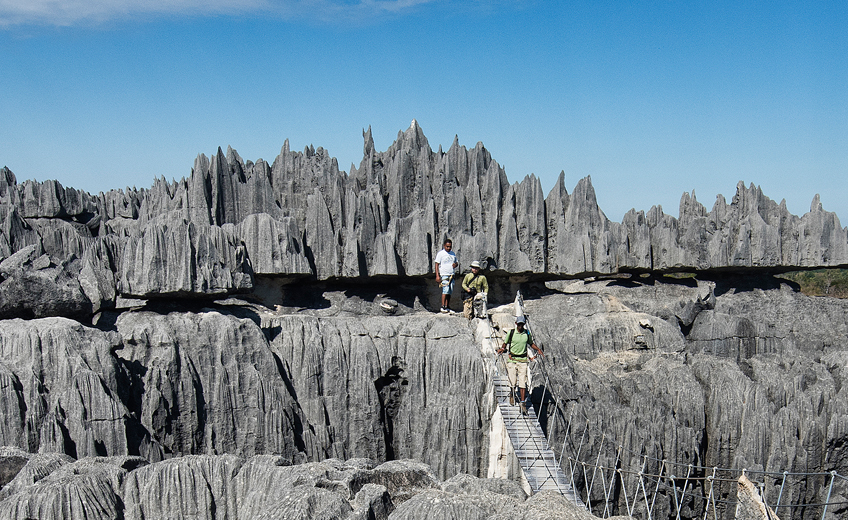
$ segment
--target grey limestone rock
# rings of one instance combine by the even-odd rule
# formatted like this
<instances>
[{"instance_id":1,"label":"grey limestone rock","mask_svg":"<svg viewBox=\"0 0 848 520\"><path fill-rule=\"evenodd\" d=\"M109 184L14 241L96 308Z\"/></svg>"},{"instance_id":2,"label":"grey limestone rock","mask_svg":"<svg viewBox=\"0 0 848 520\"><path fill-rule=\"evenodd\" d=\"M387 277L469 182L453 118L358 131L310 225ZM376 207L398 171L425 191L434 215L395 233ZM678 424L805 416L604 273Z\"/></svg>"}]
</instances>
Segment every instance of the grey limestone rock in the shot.
<instances>
[{"instance_id":1,"label":"grey limestone rock","mask_svg":"<svg viewBox=\"0 0 848 520\"><path fill-rule=\"evenodd\" d=\"M486 507L480 507L483 502L491 502L481 500L475 504L465 496L459 496L435 490L431 490L416 495L396 508L389 517L390 520L423 520L429 518L438 518L448 520L458 520L462 519L473 520L484 520L490 518L492 511Z\"/></svg>"},{"instance_id":2,"label":"grey limestone rock","mask_svg":"<svg viewBox=\"0 0 848 520\"><path fill-rule=\"evenodd\" d=\"M463 494L476 495L483 494L488 492L513 497L520 501L526 500L527 495L519 483L510 480L490 478L480 478L467 474L458 474L442 483L442 490L454 494Z\"/></svg>"},{"instance_id":3,"label":"grey limestone rock","mask_svg":"<svg viewBox=\"0 0 848 520\"><path fill-rule=\"evenodd\" d=\"M34 260L31 267L9 272L0 283L0 318L15 318L19 317L34 318L61 316L79 319L84 319L92 314L92 305L79 283L68 271L59 266L46 267L45 264L49 265L49 258L43 257L46 262Z\"/></svg>"},{"instance_id":4,"label":"grey limestone rock","mask_svg":"<svg viewBox=\"0 0 848 520\"><path fill-rule=\"evenodd\" d=\"M232 491L232 484L243 463L242 459L231 455L213 456L193 455L159 462L142 467L129 473L124 480L122 492L124 507L123 516L128 520L138 520L166 518L202 518L212 520L222 520L238 518L235 495Z\"/></svg>"},{"instance_id":5,"label":"grey limestone rock","mask_svg":"<svg viewBox=\"0 0 848 520\"><path fill-rule=\"evenodd\" d=\"M305 422L290 389L291 383L278 369L279 360L269 346L265 334L253 321L224 314L210 309L202 312L161 314L145 311L122 313L116 324L122 344L115 352L130 378L128 391L134 396L131 405L142 426L151 433L163 450L155 459L175 455L229 453L244 456L267 453L287 456L291 461L309 440L310 430L301 431Z\"/></svg>"},{"instance_id":6,"label":"grey limestone rock","mask_svg":"<svg viewBox=\"0 0 848 520\"><path fill-rule=\"evenodd\" d=\"M11 206L4 207L0 204L0 226L2 226L2 233L0 233L0 260L5 259L22 250L34 245L39 251L43 251L40 238L35 230L25 220L21 218L16 208Z\"/></svg>"},{"instance_id":7,"label":"grey limestone rock","mask_svg":"<svg viewBox=\"0 0 848 520\"><path fill-rule=\"evenodd\" d=\"M343 520L351 517L353 510L349 502L337 493L321 488L302 486L302 487L285 494L272 504L256 518L266 520L281 518L296 520L309 520L313 519L328 520Z\"/></svg>"},{"instance_id":8,"label":"grey limestone rock","mask_svg":"<svg viewBox=\"0 0 848 520\"><path fill-rule=\"evenodd\" d=\"M428 465L414 460L390 460L372 469L362 469L351 477L352 484L351 489L358 489L369 484L375 484L385 487L392 500L396 504L403 502L413 496L424 490L441 488L441 483Z\"/></svg>"},{"instance_id":9,"label":"grey limestone rock","mask_svg":"<svg viewBox=\"0 0 848 520\"><path fill-rule=\"evenodd\" d=\"M54 469L43 477L0 500L0 514L3 518L25 520L31 518L60 519L110 520L121 517L123 506L119 497L123 479L128 470L118 461L105 458L93 458L67 462Z\"/></svg>"},{"instance_id":10,"label":"grey limestone rock","mask_svg":"<svg viewBox=\"0 0 848 520\"><path fill-rule=\"evenodd\" d=\"M488 447L485 434L491 411L483 396L486 390L482 360L466 320L423 313L393 317L340 317L328 320L299 315L263 318L263 328L277 331L269 346L283 363L285 377L289 379L314 437L304 438L309 459L365 457L376 460L408 458L422 461L437 469L440 478L458 473L478 474Z\"/></svg>"},{"instance_id":11,"label":"grey limestone rock","mask_svg":"<svg viewBox=\"0 0 848 520\"><path fill-rule=\"evenodd\" d=\"M31 181L25 181L13 196L10 190L10 199L15 196L22 209L22 217L27 218L42 218L73 217L88 213L93 214L96 208L93 198L87 193L78 191L72 188L65 188L58 182L51 179L42 183Z\"/></svg>"},{"instance_id":12,"label":"grey limestone rock","mask_svg":"<svg viewBox=\"0 0 848 520\"><path fill-rule=\"evenodd\" d=\"M525 520L542 520L548 518L562 520L591 520L597 518L567 499L558 493L550 491L541 491L527 499L525 504L527 511L521 518Z\"/></svg>"},{"instance_id":13,"label":"grey limestone rock","mask_svg":"<svg viewBox=\"0 0 848 520\"><path fill-rule=\"evenodd\" d=\"M7 458L14 458L17 469L8 481L0 491L0 502L38 482L63 465L71 463L74 459L67 455L59 453L31 454L21 450L11 452ZM3 452L10 452L10 447L4 445ZM23 465L20 467L20 459L23 459Z\"/></svg>"},{"instance_id":14,"label":"grey limestone rock","mask_svg":"<svg viewBox=\"0 0 848 520\"><path fill-rule=\"evenodd\" d=\"M442 519L447 520L476 519L487 519L578 520L590 520L596 517L558 494L547 491L543 491L527 499L518 485L513 488L507 485L502 485L491 479L478 479L465 475L446 482L443 486L444 491L434 490L426 490L418 493L397 507L388 518L392 520ZM459 481L463 482L460 487L455 486Z\"/></svg>"},{"instance_id":15,"label":"grey limestone rock","mask_svg":"<svg viewBox=\"0 0 848 520\"><path fill-rule=\"evenodd\" d=\"M390 513L394 510L394 505L386 488L376 484L365 484L357 493L351 504L354 510L350 520L388 520Z\"/></svg>"},{"instance_id":16,"label":"grey limestone rock","mask_svg":"<svg viewBox=\"0 0 848 520\"><path fill-rule=\"evenodd\" d=\"M120 370L116 359L112 354L118 339L116 335L85 327L66 318L47 318L40 320L25 321L18 319L0 321L0 377L2 381L4 424L2 443L31 451L66 453L75 457L137 453L146 436L144 432L135 428L135 422L119 397Z\"/></svg>"},{"instance_id":17,"label":"grey limestone rock","mask_svg":"<svg viewBox=\"0 0 848 520\"><path fill-rule=\"evenodd\" d=\"M236 235L243 238L252 270L256 275L285 273L291 275L306 275L312 273L301 238L302 235L293 217L285 217L280 220L275 219L266 213L259 213L248 216L236 226Z\"/></svg>"},{"instance_id":18,"label":"grey limestone rock","mask_svg":"<svg viewBox=\"0 0 848 520\"><path fill-rule=\"evenodd\" d=\"M277 465L267 458L253 458L239 474L237 481L239 516L246 518L274 518L280 516L287 518L388 518L395 504L424 489L432 488L439 483L428 467L410 461L387 463L372 469L373 465L370 461L360 459L343 462L334 459L294 466Z\"/></svg>"},{"instance_id":19,"label":"grey limestone rock","mask_svg":"<svg viewBox=\"0 0 848 520\"><path fill-rule=\"evenodd\" d=\"M82 266L79 273L78 282L83 292L92 305L92 312L96 313L102 309L114 307L118 295L116 285L116 265L114 252L120 249L120 241L114 237L102 239L98 237L84 253L82 259Z\"/></svg>"},{"instance_id":20,"label":"grey limestone rock","mask_svg":"<svg viewBox=\"0 0 848 520\"><path fill-rule=\"evenodd\" d=\"M33 244L23 247L0 263L0 278L3 291L0 297L0 315L7 317L37 317L60 316L83 319L104 307L113 307L116 296L113 251L117 246L113 237L109 239L96 238L84 244L76 240L71 240L77 245L73 248L50 246L51 250L45 251L41 240ZM58 255L69 249L75 250L68 260ZM67 227L71 237L80 237L72 227Z\"/></svg>"},{"instance_id":21,"label":"grey limestone rock","mask_svg":"<svg viewBox=\"0 0 848 520\"><path fill-rule=\"evenodd\" d=\"M20 453L8 453L0 456L0 492L9 482L13 480L20 471L27 463L29 454L20 450Z\"/></svg>"},{"instance_id":22,"label":"grey limestone rock","mask_svg":"<svg viewBox=\"0 0 848 520\"><path fill-rule=\"evenodd\" d=\"M125 296L145 297L187 294L202 295L221 295L251 289L253 282L252 274L243 243L236 239L231 228L197 225L186 220L168 221L149 223L139 235L130 236L123 248L119 263L118 290Z\"/></svg>"},{"instance_id":23,"label":"grey limestone rock","mask_svg":"<svg viewBox=\"0 0 848 520\"><path fill-rule=\"evenodd\" d=\"M324 148L307 147L301 152L290 151L287 141L271 165L262 160L245 161L233 149L218 150L211 159L199 154L189 177L172 183L157 178L150 189L113 190L94 197L51 181L18 183L10 170L4 168L0 196L0 260L36 242L54 259L83 258L95 237L109 240L112 259L98 246L96 254L101 273L96 292L88 282L85 295L92 297L92 313L113 303L104 268L113 269L115 291L124 296L192 297L241 292L253 288L251 272L271 276L311 275L321 280L375 276L423 276L432 273L433 258L445 237L451 237L462 265L481 259L505 273L565 276L641 271L754 269L780 271L792 268L848 265L848 230L814 198L809 212L798 218L764 195L757 186L739 183L730 204L720 195L709 212L692 193L681 196L678 219L664 213L661 207L628 212L620 223L610 221L599 208L590 178L580 179L571 195L565 189L564 174L545 197L534 174L510 186L504 170L480 142L470 150L455 140L447 151L432 150L420 126L414 121L385 152L376 151L370 129L364 133L363 160L345 173Z\"/></svg>"},{"instance_id":24,"label":"grey limestone rock","mask_svg":"<svg viewBox=\"0 0 848 520\"><path fill-rule=\"evenodd\" d=\"M846 321L848 306L843 300L807 297L776 281L773 288L759 288L738 280L662 283L649 279L643 283L610 281L587 283L581 289L528 302L528 317L537 337L544 338L545 362L553 389L568 406L563 412L574 420L572 427L587 431L582 449L608 466L614 462L617 444L623 445L622 466L657 472L662 460L698 466L807 473L847 470L843 445L848 434L844 419L844 376ZM818 485L785 487L783 503L823 503L821 477ZM706 303L689 326L673 311L685 308L686 302ZM552 415L546 420L554 446L563 441L565 425ZM629 339L644 319L653 327L642 331L647 341L638 346ZM653 512L673 511L669 497ZM569 441L576 444L581 438L572 436ZM541 387L532 394L540 399ZM728 487L722 493L736 493Z\"/></svg>"},{"instance_id":25,"label":"grey limestone rock","mask_svg":"<svg viewBox=\"0 0 848 520\"><path fill-rule=\"evenodd\" d=\"M155 489L191 489L192 499L169 497L172 510L195 511L216 503L215 511L255 518L284 514L338 518L414 518L424 510L444 517L529 518L580 516L541 498L526 500L517 484L473 478L487 474L490 405L485 396L490 384L473 332L463 318L417 312L387 317L373 304L323 316L300 311L285 316L234 301L191 311L160 308L120 312L113 331L90 328L63 318L0 321L0 410L4 424L1 442L29 452L62 452L76 456L140 454L152 461L175 457L165 462L129 471L117 497L141 519L165 513L153 499ZM554 403L540 401L545 390L554 390L578 434L566 439L607 466L615 462L617 442L622 444L621 467L640 468L657 473L660 462L776 471L848 473L846 388L848 304L838 299L805 297L778 280L696 280L631 277L565 285L538 298L527 298L527 316L538 343L544 348L549 389L534 364L532 396L555 450L566 440L565 426L554 417ZM31 487L45 476L35 473L36 455L2 488L3 506L26 512L26 504L47 503L47 487ZM821 503L825 485L787 486L782 499L790 503ZM660 516L674 511L671 496L660 493L654 513ZM98 497L115 479L101 477L84 489ZM54 456L46 467L69 463L67 458ZM613 514L625 511L620 493ZM597 487L591 498L596 503L604 498ZM736 491L725 485L723 497Z\"/></svg>"},{"instance_id":26,"label":"grey limestone rock","mask_svg":"<svg viewBox=\"0 0 848 520\"><path fill-rule=\"evenodd\" d=\"M135 519L195 518L206 520L268 518L363 520L422 518L441 520L476 518L532 518L589 519L588 513L575 512L576 506L554 496L544 495L527 500L517 484L462 475L441 483L426 465L412 461L393 461L376 466L372 461L361 459L342 461L333 459L291 466L289 459L266 455L244 459L230 455L183 456L151 464L137 457L99 457L74 460L67 457L22 454L26 464L12 483L1 491L0 508L3 518L84 519ZM18 453L6 448L3 453Z\"/></svg>"}]
</instances>

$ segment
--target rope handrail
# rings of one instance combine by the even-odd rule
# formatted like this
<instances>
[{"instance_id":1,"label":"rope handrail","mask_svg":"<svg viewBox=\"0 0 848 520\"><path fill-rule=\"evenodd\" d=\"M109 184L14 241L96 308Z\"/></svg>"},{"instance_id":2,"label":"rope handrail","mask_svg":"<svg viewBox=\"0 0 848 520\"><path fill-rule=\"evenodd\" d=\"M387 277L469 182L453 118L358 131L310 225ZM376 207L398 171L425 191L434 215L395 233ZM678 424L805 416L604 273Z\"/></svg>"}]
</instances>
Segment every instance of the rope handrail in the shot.
<instances>
[{"instance_id":1,"label":"rope handrail","mask_svg":"<svg viewBox=\"0 0 848 520\"><path fill-rule=\"evenodd\" d=\"M669 475L661 475L648 473L620 468L614 468L603 466L595 466L589 463L575 459L571 457L567 457L568 460L585 467L593 467L603 471L607 470L616 473L642 477L648 479L667 490L674 489L662 480L687 481L693 481L738 483L737 479L723 479L710 476L704 477L689 477ZM804 508L830 506L848 504L848 501L832 501L820 503L805 503L789 504L769 505L772 509L785 508ZM680 498L687 497L702 500L710 500L708 497L690 492L683 491ZM735 505L739 502L735 500L719 499L710 499L717 503ZM830 473L819 473L813 475L826 476L830 476Z\"/></svg>"},{"instance_id":2,"label":"rope handrail","mask_svg":"<svg viewBox=\"0 0 848 520\"><path fill-rule=\"evenodd\" d=\"M699 478L676 476L664 476L652 475L620 469L614 471L619 472L639 475L649 479L653 482L657 482L668 490L673 488L662 481L662 479L671 480L685 480L690 481L694 480L713 481L721 481L731 483L736 483L739 481L732 479L721 479L709 477L703 478ZM772 509L783 508L797 508L820 507L828 505L835 505L848 504L848 501L834 501L822 503L805 503L791 504L769 505ZM706 500L704 496L688 492L683 495L696 499ZM718 502L735 505L739 502L735 500L723 500L715 499Z\"/></svg>"}]
</instances>

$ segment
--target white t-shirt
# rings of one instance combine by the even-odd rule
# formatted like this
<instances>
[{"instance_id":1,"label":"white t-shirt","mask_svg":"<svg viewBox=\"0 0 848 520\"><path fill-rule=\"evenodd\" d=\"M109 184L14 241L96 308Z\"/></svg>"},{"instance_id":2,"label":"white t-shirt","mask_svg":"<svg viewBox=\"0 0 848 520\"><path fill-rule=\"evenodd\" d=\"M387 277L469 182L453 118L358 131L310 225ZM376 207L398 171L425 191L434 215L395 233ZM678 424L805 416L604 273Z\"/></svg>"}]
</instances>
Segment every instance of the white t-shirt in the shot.
<instances>
[{"instance_id":1,"label":"white t-shirt","mask_svg":"<svg viewBox=\"0 0 848 520\"><path fill-rule=\"evenodd\" d=\"M440 276L448 276L453 275L455 271L453 265L457 260L456 254L452 251L448 252L443 249L436 254L435 263L439 264L439 272Z\"/></svg>"}]
</instances>

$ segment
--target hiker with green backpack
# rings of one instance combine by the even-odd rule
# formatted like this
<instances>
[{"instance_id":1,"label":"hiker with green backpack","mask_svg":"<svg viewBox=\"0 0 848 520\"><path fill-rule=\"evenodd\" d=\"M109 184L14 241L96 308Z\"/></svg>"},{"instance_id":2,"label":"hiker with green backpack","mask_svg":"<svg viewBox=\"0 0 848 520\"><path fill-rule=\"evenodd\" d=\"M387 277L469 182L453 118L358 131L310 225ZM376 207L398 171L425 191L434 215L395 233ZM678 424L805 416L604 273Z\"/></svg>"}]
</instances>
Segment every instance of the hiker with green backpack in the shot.
<instances>
[{"instance_id":1,"label":"hiker with green backpack","mask_svg":"<svg viewBox=\"0 0 848 520\"><path fill-rule=\"evenodd\" d=\"M514 389L517 383L519 387L520 405L521 413L527 415L525 403L528 364L530 359L528 355L528 346L533 349L540 355L544 356L542 350L535 344L529 331L525 329L525 316L518 316L515 320L516 328L508 332L501 349L497 350L499 354L509 351L509 358L507 364L507 373L510 384L510 405L514 405Z\"/></svg>"}]
</instances>

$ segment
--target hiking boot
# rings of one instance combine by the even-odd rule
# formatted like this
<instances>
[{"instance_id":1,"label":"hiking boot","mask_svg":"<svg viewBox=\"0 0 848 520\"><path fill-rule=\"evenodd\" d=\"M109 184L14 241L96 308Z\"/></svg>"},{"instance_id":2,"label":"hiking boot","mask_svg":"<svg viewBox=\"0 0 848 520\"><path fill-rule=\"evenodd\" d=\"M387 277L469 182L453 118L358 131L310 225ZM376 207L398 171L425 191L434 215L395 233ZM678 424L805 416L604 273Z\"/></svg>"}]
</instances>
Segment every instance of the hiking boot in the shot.
<instances>
[{"instance_id":1,"label":"hiking boot","mask_svg":"<svg viewBox=\"0 0 848 520\"><path fill-rule=\"evenodd\" d=\"M510 406L514 406L515 402L514 396L512 392L511 392L509 396L509 402Z\"/></svg>"},{"instance_id":2,"label":"hiking boot","mask_svg":"<svg viewBox=\"0 0 848 520\"><path fill-rule=\"evenodd\" d=\"M449 309L445 307L442 307L440 311L442 313L449 313Z\"/></svg>"},{"instance_id":3,"label":"hiking boot","mask_svg":"<svg viewBox=\"0 0 848 520\"><path fill-rule=\"evenodd\" d=\"M518 405L520 405L520 411L522 415L527 415L528 413L527 409L524 402L522 402Z\"/></svg>"}]
</instances>

